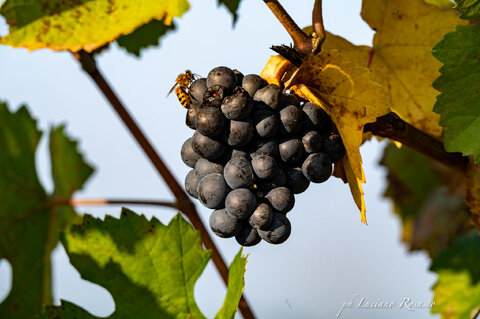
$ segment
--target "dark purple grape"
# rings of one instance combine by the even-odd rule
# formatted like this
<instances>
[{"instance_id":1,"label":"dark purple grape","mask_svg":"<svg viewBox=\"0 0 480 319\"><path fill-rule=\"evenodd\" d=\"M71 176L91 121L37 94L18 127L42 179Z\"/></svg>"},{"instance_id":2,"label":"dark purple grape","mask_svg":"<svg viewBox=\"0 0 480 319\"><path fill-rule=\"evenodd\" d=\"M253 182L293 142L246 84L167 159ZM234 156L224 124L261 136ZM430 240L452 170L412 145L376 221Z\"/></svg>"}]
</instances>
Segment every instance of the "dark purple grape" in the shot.
<instances>
[{"instance_id":1,"label":"dark purple grape","mask_svg":"<svg viewBox=\"0 0 480 319\"><path fill-rule=\"evenodd\" d=\"M343 158L346 152L346 151L341 138L338 134L333 134L324 139L323 144L323 152L325 152L330 158L333 163L337 162Z\"/></svg>"},{"instance_id":2,"label":"dark purple grape","mask_svg":"<svg viewBox=\"0 0 480 319\"><path fill-rule=\"evenodd\" d=\"M293 94L285 94L284 96L284 100L286 105L294 105L298 107L300 107L300 103L301 101L299 97Z\"/></svg>"},{"instance_id":3,"label":"dark purple grape","mask_svg":"<svg viewBox=\"0 0 480 319\"><path fill-rule=\"evenodd\" d=\"M226 97L222 102L221 109L224 115L229 119L234 120L238 120L245 119L251 112L253 108L253 100L243 88L237 87L232 95Z\"/></svg>"},{"instance_id":4,"label":"dark purple grape","mask_svg":"<svg viewBox=\"0 0 480 319\"><path fill-rule=\"evenodd\" d=\"M240 87L242 86L242 82L244 77L243 73L236 69L233 69L234 74L235 72L236 80L236 85L234 86L238 86Z\"/></svg>"},{"instance_id":5,"label":"dark purple grape","mask_svg":"<svg viewBox=\"0 0 480 319\"><path fill-rule=\"evenodd\" d=\"M282 135L292 135L298 133L302 130L303 122L303 118L302 111L297 107L293 105L289 105L284 108L279 112L280 116L280 131Z\"/></svg>"},{"instance_id":6,"label":"dark purple grape","mask_svg":"<svg viewBox=\"0 0 480 319\"><path fill-rule=\"evenodd\" d=\"M219 140L205 136L200 133L196 131L193 136L192 141L192 147L195 152L202 157L210 160L215 159L221 156L225 150L225 145Z\"/></svg>"},{"instance_id":7,"label":"dark purple grape","mask_svg":"<svg viewBox=\"0 0 480 319\"><path fill-rule=\"evenodd\" d=\"M293 193L286 187L277 187L268 192L265 197L272 207L276 210L280 212L285 214L289 212L293 208L295 201Z\"/></svg>"},{"instance_id":8,"label":"dark purple grape","mask_svg":"<svg viewBox=\"0 0 480 319\"><path fill-rule=\"evenodd\" d=\"M253 119L256 131L260 137L265 138L273 137L277 133L278 127L278 121L277 117L274 112L265 109L261 109L253 112Z\"/></svg>"},{"instance_id":9,"label":"dark purple grape","mask_svg":"<svg viewBox=\"0 0 480 319\"><path fill-rule=\"evenodd\" d=\"M254 157L251 162L254 171L257 177L261 179L270 179L274 177L277 172L278 168L278 166L277 162L274 157L267 155L261 155Z\"/></svg>"},{"instance_id":10,"label":"dark purple grape","mask_svg":"<svg viewBox=\"0 0 480 319\"><path fill-rule=\"evenodd\" d=\"M321 183L327 180L331 176L332 172L332 163L330 159L327 154L323 153L314 153L309 155L302 165L302 169L303 173L311 182L316 183Z\"/></svg>"},{"instance_id":11,"label":"dark purple grape","mask_svg":"<svg viewBox=\"0 0 480 319\"><path fill-rule=\"evenodd\" d=\"M271 225L267 228L265 230L257 229L259 236L264 240L269 243L274 244L280 244L286 241L290 235L291 231L291 223L285 215L275 212L273 218Z\"/></svg>"},{"instance_id":12,"label":"dark purple grape","mask_svg":"<svg viewBox=\"0 0 480 319\"><path fill-rule=\"evenodd\" d=\"M289 163L293 163L301 159L303 154L303 145L300 139L296 138L284 138L286 139L282 139L279 145L279 152L281 159L285 162Z\"/></svg>"},{"instance_id":13,"label":"dark purple grape","mask_svg":"<svg viewBox=\"0 0 480 319\"><path fill-rule=\"evenodd\" d=\"M202 104L203 102L205 92L207 88L206 82L206 78L201 78L196 80L191 84L191 85L189 89L190 96L192 97L192 102L194 102L198 104Z\"/></svg>"},{"instance_id":14,"label":"dark purple grape","mask_svg":"<svg viewBox=\"0 0 480 319\"><path fill-rule=\"evenodd\" d=\"M254 140L252 149L250 155L253 158L260 155L268 155L274 157L278 157L279 155L279 147L278 140L274 138L272 139L264 140L260 139Z\"/></svg>"},{"instance_id":15,"label":"dark purple grape","mask_svg":"<svg viewBox=\"0 0 480 319\"><path fill-rule=\"evenodd\" d=\"M236 149L232 149L231 156L231 158L238 157L242 157L247 158L249 155L246 149L238 148L234 148Z\"/></svg>"},{"instance_id":16,"label":"dark purple grape","mask_svg":"<svg viewBox=\"0 0 480 319\"><path fill-rule=\"evenodd\" d=\"M199 154L194 151L192 143L194 138L190 138L186 140L182 146L181 151L181 157L184 163L188 166L192 168L194 168L196 163L200 158L201 157Z\"/></svg>"},{"instance_id":17,"label":"dark purple grape","mask_svg":"<svg viewBox=\"0 0 480 319\"><path fill-rule=\"evenodd\" d=\"M316 131L309 131L303 136L302 141L304 148L307 153L313 153L318 152L321 150L322 146L322 138L321 134Z\"/></svg>"},{"instance_id":18,"label":"dark purple grape","mask_svg":"<svg viewBox=\"0 0 480 319\"><path fill-rule=\"evenodd\" d=\"M210 71L207 77L207 87L210 88L213 86L218 85L225 87L229 91L233 90L236 84L237 80L235 73L229 67L220 66L215 68Z\"/></svg>"},{"instance_id":19,"label":"dark purple grape","mask_svg":"<svg viewBox=\"0 0 480 319\"><path fill-rule=\"evenodd\" d=\"M260 101L268 105L271 109L279 111L284 105L283 94L279 86L274 84L270 84L265 87L257 91L254 96L254 101Z\"/></svg>"},{"instance_id":20,"label":"dark purple grape","mask_svg":"<svg viewBox=\"0 0 480 319\"><path fill-rule=\"evenodd\" d=\"M239 233L243 225L242 221L238 220L227 213L225 209L220 209L212 212L209 219L209 225L212 231L218 236L224 238L229 238L234 236Z\"/></svg>"},{"instance_id":21,"label":"dark purple grape","mask_svg":"<svg viewBox=\"0 0 480 319\"><path fill-rule=\"evenodd\" d=\"M225 89L223 86L215 85L206 89L204 96L204 104L205 106L220 107L226 95Z\"/></svg>"},{"instance_id":22,"label":"dark purple grape","mask_svg":"<svg viewBox=\"0 0 480 319\"><path fill-rule=\"evenodd\" d=\"M260 203L255 209L253 213L250 217L249 222L251 226L260 229L264 229L270 226L271 222L272 222L274 213L273 211L268 204L264 203Z\"/></svg>"},{"instance_id":23,"label":"dark purple grape","mask_svg":"<svg viewBox=\"0 0 480 319\"><path fill-rule=\"evenodd\" d=\"M223 174L224 166L220 164L212 162L204 158L200 158L197 162L195 166L195 173L196 175L199 179L200 180L207 175L214 173L216 173Z\"/></svg>"},{"instance_id":24,"label":"dark purple grape","mask_svg":"<svg viewBox=\"0 0 480 319\"><path fill-rule=\"evenodd\" d=\"M244 77L242 81L242 87L248 92L251 97L254 97L255 93L260 89L268 85L267 81L255 74L249 74L245 76Z\"/></svg>"},{"instance_id":25,"label":"dark purple grape","mask_svg":"<svg viewBox=\"0 0 480 319\"><path fill-rule=\"evenodd\" d=\"M241 230L240 231L236 236L235 234L235 238L239 244L246 247L253 246L257 245L261 240L260 236L258 234L257 229L254 228L247 223L244 223Z\"/></svg>"},{"instance_id":26,"label":"dark purple grape","mask_svg":"<svg viewBox=\"0 0 480 319\"><path fill-rule=\"evenodd\" d=\"M250 163L250 161L243 157L234 157L225 165L224 172L224 176L227 184L233 189L244 188L248 188L254 184L254 176L253 169Z\"/></svg>"},{"instance_id":27,"label":"dark purple grape","mask_svg":"<svg viewBox=\"0 0 480 319\"><path fill-rule=\"evenodd\" d=\"M187 110L185 122L188 127L195 130L195 118L197 113L197 109L198 111L199 107L193 104L191 104L189 108Z\"/></svg>"},{"instance_id":28,"label":"dark purple grape","mask_svg":"<svg viewBox=\"0 0 480 319\"><path fill-rule=\"evenodd\" d=\"M200 180L195 173L195 170L191 170L187 175L185 179L185 188L188 194L197 200L198 196L197 188Z\"/></svg>"},{"instance_id":29,"label":"dark purple grape","mask_svg":"<svg viewBox=\"0 0 480 319\"><path fill-rule=\"evenodd\" d=\"M201 203L206 207L214 209L223 208L225 204L225 199L229 191L230 191L222 175L217 173L213 173L206 176L200 180L197 190L198 194L198 198Z\"/></svg>"},{"instance_id":30,"label":"dark purple grape","mask_svg":"<svg viewBox=\"0 0 480 319\"><path fill-rule=\"evenodd\" d=\"M225 119L222 113L218 108L212 107L205 107L197 110L195 121L195 126L198 132L206 136L213 137L219 135L222 131L225 123Z\"/></svg>"},{"instance_id":31,"label":"dark purple grape","mask_svg":"<svg viewBox=\"0 0 480 319\"><path fill-rule=\"evenodd\" d=\"M225 207L227 212L234 217L238 219L245 219L249 217L255 209L256 203L256 198L254 194L248 189L244 188L239 188L231 191L227 196L225 202Z\"/></svg>"},{"instance_id":32,"label":"dark purple grape","mask_svg":"<svg viewBox=\"0 0 480 319\"><path fill-rule=\"evenodd\" d=\"M302 109L302 110L305 115L304 120L305 124L305 128L309 130L317 130L322 128L326 120L327 116L325 112L319 105L310 102L306 102Z\"/></svg>"},{"instance_id":33,"label":"dark purple grape","mask_svg":"<svg viewBox=\"0 0 480 319\"><path fill-rule=\"evenodd\" d=\"M295 194L299 194L305 191L308 187L310 183L310 182L305 176L303 173L302 169L298 167L293 167L295 168L287 168L285 171L286 177L287 175L286 182L286 186Z\"/></svg>"},{"instance_id":34,"label":"dark purple grape","mask_svg":"<svg viewBox=\"0 0 480 319\"><path fill-rule=\"evenodd\" d=\"M228 145L235 147L239 147L247 145L253 137L254 133L253 123L250 118L243 120L230 120L226 127L224 138Z\"/></svg>"}]
</instances>

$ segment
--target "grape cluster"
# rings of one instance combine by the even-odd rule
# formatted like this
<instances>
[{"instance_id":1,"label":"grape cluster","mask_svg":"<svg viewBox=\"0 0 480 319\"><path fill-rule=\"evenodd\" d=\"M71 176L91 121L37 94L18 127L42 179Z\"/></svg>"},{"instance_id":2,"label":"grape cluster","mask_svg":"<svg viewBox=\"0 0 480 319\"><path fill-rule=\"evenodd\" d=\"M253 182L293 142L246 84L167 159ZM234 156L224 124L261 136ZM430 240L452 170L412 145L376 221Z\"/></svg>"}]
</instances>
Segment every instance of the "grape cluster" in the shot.
<instances>
[{"instance_id":1,"label":"grape cluster","mask_svg":"<svg viewBox=\"0 0 480 319\"><path fill-rule=\"evenodd\" d=\"M210 71L207 77L198 79L191 84L189 91L191 102L186 114L186 125L196 132L182 145L181 156L185 164L192 168L185 180L186 191L203 205L213 210L209 220L210 227L216 235L226 238L235 236L238 243L244 246L257 245L262 239L271 244L279 244L287 240L291 232L291 224L286 215L293 207L295 202L294 194L305 192L311 182L322 183L332 175L332 164L340 160L345 154L345 148L330 118L318 105L304 101L291 94L284 94L277 85L269 84L260 76L252 74L246 75L226 67L217 67Z\"/></svg>"}]
</instances>

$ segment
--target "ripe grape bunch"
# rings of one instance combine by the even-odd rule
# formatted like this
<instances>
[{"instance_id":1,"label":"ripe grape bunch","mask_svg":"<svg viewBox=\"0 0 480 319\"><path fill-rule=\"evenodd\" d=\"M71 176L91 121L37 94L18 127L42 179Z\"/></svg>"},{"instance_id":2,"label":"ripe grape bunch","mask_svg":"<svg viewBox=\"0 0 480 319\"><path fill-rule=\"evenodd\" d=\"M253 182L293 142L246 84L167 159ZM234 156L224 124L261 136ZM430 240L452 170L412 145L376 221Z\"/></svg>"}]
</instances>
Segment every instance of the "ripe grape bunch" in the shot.
<instances>
[{"instance_id":1,"label":"ripe grape bunch","mask_svg":"<svg viewBox=\"0 0 480 319\"><path fill-rule=\"evenodd\" d=\"M192 169L186 176L185 187L188 194L197 199L205 206L214 210L209 219L210 227L215 234L224 238L234 237L241 246L254 246L262 240L272 244L279 244L287 240L291 232L291 224L286 215L293 208L295 201L294 195L305 191L311 183L322 183L332 175L332 164L342 159L345 154L345 148L331 120L320 106L302 100L291 94L284 94L277 85L268 83L258 75L250 74L245 76L239 71L220 66L210 71L207 77L194 80L189 89L191 100L186 117L186 125L195 131L192 137L186 140L181 149L182 161Z\"/></svg>"}]
</instances>

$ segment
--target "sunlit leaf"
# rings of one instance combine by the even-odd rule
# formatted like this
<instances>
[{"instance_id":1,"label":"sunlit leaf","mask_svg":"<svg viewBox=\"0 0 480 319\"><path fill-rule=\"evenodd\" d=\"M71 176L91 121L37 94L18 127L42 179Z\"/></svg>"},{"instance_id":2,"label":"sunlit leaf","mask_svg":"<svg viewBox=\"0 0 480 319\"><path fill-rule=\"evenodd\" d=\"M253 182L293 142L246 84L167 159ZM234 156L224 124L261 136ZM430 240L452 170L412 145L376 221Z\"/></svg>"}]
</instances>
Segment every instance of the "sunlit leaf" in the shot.
<instances>
[{"instance_id":1,"label":"sunlit leaf","mask_svg":"<svg viewBox=\"0 0 480 319\"><path fill-rule=\"evenodd\" d=\"M454 7L462 13L461 18L466 19L476 20L480 20L480 0L455 0L456 6Z\"/></svg>"}]
</instances>

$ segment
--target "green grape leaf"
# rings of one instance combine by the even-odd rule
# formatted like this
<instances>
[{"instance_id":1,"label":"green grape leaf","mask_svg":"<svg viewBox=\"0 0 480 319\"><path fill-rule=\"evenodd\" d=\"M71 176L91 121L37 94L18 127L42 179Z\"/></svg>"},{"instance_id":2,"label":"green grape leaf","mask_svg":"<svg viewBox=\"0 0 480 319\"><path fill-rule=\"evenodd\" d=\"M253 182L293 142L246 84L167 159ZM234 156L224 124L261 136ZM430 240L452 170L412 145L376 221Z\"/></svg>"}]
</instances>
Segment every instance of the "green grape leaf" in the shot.
<instances>
[{"instance_id":1,"label":"green grape leaf","mask_svg":"<svg viewBox=\"0 0 480 319\"><path fill-rule=\"evenodd\" d=\"M244 279L245 269L247 258L242 256L242 249L240 249L231 264L229 268L228 283L227 294L222 307L215 317L217 319L233 319L238 308L238 305L244 289Z\"/></svg>"},{"instance_id":2,"label":"green grape leaf","mask_svg":"<svg viewBox=\"0 0 480 319\"><path fill-rule=\"evenodd\" d=\"M165 24L164 20L159 20L153 19L153 20L143 25L130 34L124 35L118 38L117 41L118 45L123 48L128 52L135 55L139 58L141 50L151 46L158 46L160 43L160 39L169 32L175 29L175 25L173 22L170 24Z\"/></svg>"},{"instance_id":3,"label":"green grape leaf","mask_svg":"<svg viewBox=\"0 0 480 319\"><path fill-rule=\"evenodd\" d=\"M441 8L452 8L454 4L453 4L452 0L424 0L426 3L435 5Z\"/></svg>"},{"instance_id":4,"label":"green grape leaf","mask_svg":"<svg viewBox=\"0 0 480 319\"><path fill-rule=\"evenodd\" d=\"M140 2L121 0L114 1L108 0L55 0L51 1L35 0L26 1L20 0L6 0L0 8L0 13L6 20L9 25L9 35L0 38L0 44L5 44L14 47L24 47L30 50L45 48L53 50L67 50L75 52L83 49L90 52L106 44L115 40L122 35L129 34L139 27L149 22L153 19L162 20L168 25L172 22L173 17L179 17L190 8L187 0L162 1L154 0L147 0Z\"/></svg>"},{"instance_id":5,"label":"green grape leaf","mask_svg":"<svg viewBox=\"0 0 480 319\"><path fill-rule=\"evenodd\" d=\"M62 240L71 262L80 273L83 279L99 284L110 292L115 302L115 312L108 318L205 318L194 300L194 286L210 258L211 252L202 248L200 233L196 231L178 214L166 227L154 217L149 221L144 217L124 208L119 219L107 216L104 221L85 214L82 225L72 226L69 231L63 233ZM232 264L228 279L233 279L229 285L223 318L233 317L232 309L236 309L243 289L243 274L245 270L245 259L238 255ZM74 304L62 301L62 306L47 306L38 318L96 318Z\"/></svg>"},{"instance_id":6,"label":"green grape leaf","mask_svg":"<svg viewBox=\"0 0 480 319\"><path fill-rule=\"evenodd\" d=\"M430 270L438 274L438 279L432 288L434 295L434 305L431 311L436 314L441 314L443 319L474 319L480 310L480 269L479 265L480 255L480 237L475 230L471 233L461 237L454 241L451 247L447 248L438 254L433 261Z\"/></svg>"},{"instance_id":7,"label":"green grape leaf","mask_svg":"<svg viewBox=\"0 0 480 319\"><path fill-rule=\"evenodd\" d=\"M455 0L456 6L455 4L455 9L459 10L462 13L461 18L464 19L476 20L480 20L480 0Z\"/></svg>"},{"instance_id":8,"label":"green grape leaf","mask_svg":"<svg viewBox=\"0 0 480 319\"><path fill-rule=\"evenodd\" d=\"M440 251L451 244L453 239L470 231L473 227L470 221L470 216L464 201L465 197L465 180L455 172L406 147L399 148L391 144L386 147L381 164L388 168L387 179L387 188L384 195L392 200L394 205L394 211L402 221L402 240L407 246L410 251L422 250L427 252L432 258Z\"/></svg>"},{"instance_id":9,"label":"green grape leaf","mask_svg":"<svg viewBox=\"0 0 480 319\"><path fill-rule=\"evenodd\" d=\"M233 20L233 24L235 24L238 18L238 14L237 13L239 6L241 0L218 0L218 4L221 5L225 6L228 11L232 14Z\"/></svg>"},{"instance_id":10,"label":"green grape leaf","mask_svg":"<svg viewBox=\"0 0 480 319\"><path fill-rule=\"evenodd\" d=\"M51 273L50 254L58 241L58 231L76 220L77 216L71 208L59 208L50 204L50 198L38 180L35 164L35 153L42 134L25 106L21 107L15 112L10 112L6 103L0 103L0 247L0 258L6 258L12 266L12 289L0 307L1 318L28 318L39 311L44 303L51 303ZM52 130L50 144L53 180L55 185L55 196L69 198L74 191L81 188L93 170L83 160L76 148L76 143L65 136L62 127Z\"/></svg>"},{"instance_id":11,"label":"green grape leaf","mask_svg":"<svg viewBox=\"0 0 480 319\"><path fill-rule=\"evenodd\" d=\"M440 123L445 129L445 149L450 152L461 152L466 156L473 155L476 163L480 162L480 110L478 106L480 102L480 25L459 25L454 32L447 33L443 39L433 49L433 55L444 64L440 69L441 75L433 82L433 87L441 92L434 107L434 111L441 115Z\"/></svg>"}]
</instances>

